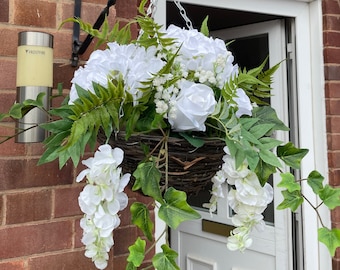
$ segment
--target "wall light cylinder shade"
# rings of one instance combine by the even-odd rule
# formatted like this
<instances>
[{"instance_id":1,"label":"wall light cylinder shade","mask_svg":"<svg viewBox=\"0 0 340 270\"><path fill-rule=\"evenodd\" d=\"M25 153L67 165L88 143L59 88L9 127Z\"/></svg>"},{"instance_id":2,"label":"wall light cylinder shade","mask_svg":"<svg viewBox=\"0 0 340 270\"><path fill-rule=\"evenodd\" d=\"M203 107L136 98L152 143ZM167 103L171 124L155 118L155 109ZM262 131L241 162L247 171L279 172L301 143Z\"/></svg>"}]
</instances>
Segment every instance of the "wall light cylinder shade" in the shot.
<instances>
[{"instance_id":1,"label":"wall light cylinder shade","mask_svg":"<svg viewBox=\"0 0 340 270\"><path fill-rule=\"evenodd\" d=\"M44 107L47 111L50 106L50 97L53 85L53 35L42 32L24 31L19 33L19 39L17 51L17 74L16 78L17 92L17 101L22 102L28 99L36 99L39 93L45 93L44 102ZM44 112L37 108L35 108L28 113L21 119L17 123L18 131L27 130L26 132L19 133L16 138L16 142L26 143L41 142L45 139L46 134L45 130L39 127L33 127L38 124L46 122L48 119L48 115Z\"/></svg>"}]
</instances>

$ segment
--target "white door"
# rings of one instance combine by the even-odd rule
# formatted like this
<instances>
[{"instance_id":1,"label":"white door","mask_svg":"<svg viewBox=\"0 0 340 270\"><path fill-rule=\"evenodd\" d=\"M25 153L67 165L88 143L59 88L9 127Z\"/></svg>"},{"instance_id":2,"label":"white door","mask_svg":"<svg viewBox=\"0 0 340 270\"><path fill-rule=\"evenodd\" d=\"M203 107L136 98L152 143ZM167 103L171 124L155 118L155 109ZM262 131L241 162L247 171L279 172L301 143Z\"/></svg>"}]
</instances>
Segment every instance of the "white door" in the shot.
<instances>
[{"instance_id":1,"label":"white door","mask_svg":"<svg viewBox=\"0 0 340 270\"><path fill-rule=\"evenodd\" d=\"M292 250L291 215L288 211L275 211L276 205L281 202L280 190L275 190L275 200L266 213L266 228L264 232L256 232L252 233L253 245L243 253L228 250L226 246L226 236L232 228L231 215L226 199L219 201L216 213L211 217L207 211L199 206L204 202L208 202L209 195L206 191L193 198L189 198L190 202L202 214L202 219L183 223L178 229L171 231L171 245L179 254L179 265L181 269L194 270L257 270L261 269L276 270L285 270L292 269L292 255L288 252ZM242 66L250 68L257 66L269 55L269 65L272 66L286 58L286 52L284 22L280 20L272 21L216 31L211 35L227 40L234 40L234 44L237 49L234 53L237 62ZM273 107L277 110L279 117L287 123L288 118L287 107L287 80L285 62L276 74L272 86L274 95L270 102ZM287 140L283 134L276 134L280 140ZM274 185L278 180L274 175Z\"/></svg>"}]
</instances>

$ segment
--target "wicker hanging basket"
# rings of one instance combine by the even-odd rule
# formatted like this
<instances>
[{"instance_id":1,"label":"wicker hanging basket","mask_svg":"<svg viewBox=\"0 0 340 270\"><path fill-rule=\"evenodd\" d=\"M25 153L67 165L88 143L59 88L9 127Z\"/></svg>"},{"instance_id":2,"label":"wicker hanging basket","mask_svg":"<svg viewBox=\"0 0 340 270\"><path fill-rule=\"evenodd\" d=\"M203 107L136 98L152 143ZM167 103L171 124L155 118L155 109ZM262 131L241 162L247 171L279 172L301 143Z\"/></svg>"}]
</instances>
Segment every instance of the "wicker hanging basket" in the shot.
<instances>
[{"instance_id":1,"label":"wicker hanging basket","mask_svg":"<svg viewBox=\"0 0 340 270\"><path fill-rule=\"evenodd\" d=\"M169 156L168 169L168 185L185 192L189 195L195 194L204 189L211 181L211 179L220 168L222 164L222 158L224 154L223 148L225 147L225 143L218 139L206 139L203 147L197 148L193 147L189 142L184 139L171 137L168 140L168 152ZM118 147L124 150L124 160L122 166L124 172L133 173L137 167L138 163L144 159L145 155L142 149L141 144L148 145L150 149L154 149L164 137L153 135L132 135L127 142L124 138L124 134L119 134L117 138L111 137L109 141L110 145L114 147ZM101 133L98 139L102 144L106 141L105 135ZM164 179L162 179L160 184L164 185ZM164 175L165 172L161 170Z\"/></svg>"}]
</instances>

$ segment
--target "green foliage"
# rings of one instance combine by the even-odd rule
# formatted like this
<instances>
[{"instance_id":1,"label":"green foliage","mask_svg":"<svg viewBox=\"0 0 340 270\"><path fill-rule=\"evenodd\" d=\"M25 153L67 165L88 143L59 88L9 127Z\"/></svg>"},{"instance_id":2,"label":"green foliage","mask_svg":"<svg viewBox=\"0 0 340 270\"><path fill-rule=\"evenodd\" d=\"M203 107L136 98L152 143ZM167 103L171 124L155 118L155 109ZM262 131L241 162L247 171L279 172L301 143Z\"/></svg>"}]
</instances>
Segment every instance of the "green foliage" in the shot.
<instances>
[{"instance_id":1,"label":"green foliage","mask_svg":"<svg viewBox=\"0 0 340 270\"><path fill-rule=\"evenodd\" d=\"M203 20L200 30L200 32L204 34L204 35L208 37L209 36L209 32L208 23L209 16L208 16Z\"/></svg>"},{"instance_id":2,"label":"green foliage","mask_svg":"<svg viewBox=\"0 0 340 270\"><path fill-rule=\"evenodd\" d=\"M295 147L293 143L290 142L282 146L277 147L277 156L287 165L295 169L299 169L301 161L306 154L308 153L308 149L300 149Z\"/></svg>"},{"instance_id":3,"label":"green foliage","mask_svg":"<svg viewBox=\"0 0 340 270\"><path fill-rule=\"evenodd\" d=\"M323 188L323 184L324 178L320 173L316 171L312 171L309 175L307 179L307 182L312 189L315 194L319 194L320 192Z\"/></svg>"},{"instance_id":4,"label":"green foliage","mask_svg":"<svg viewBox=\"0 0 340 270\"><path fill-rule=\"evenodd\" d=\"M155 269L170 270L178 270L180 269L176 263L175 260L178 256L177 252L173 250L167 245L163 244L161 247L163 251L162 253L157 253L152 259L152 263L155 268Z\"/></svg>"},{"instance_id":5,"label":"green foliage","mask_svg":"<svg viewBox=\"0 0 340 270\"><path fill-rule=\"evenodd\" d=\"M62 22L59 28L61 28L64 24L69 22L78 23L81 29L88 34L98 39L95 48L97 48L101 45L110 42L116 42L119 44L127 44L131 42L131 34L130 25L134 22L127 23L124 27L120 27L119 21L118 23L117 21L110 31L109 28L109 24L106 16L102 26L101 31L93 28L91 24L85 22L79 18L68 18Z\"/></svg>"},{"instance_id":6,"label":"green foliage","mask_svg":"<svg viewBox=\"0 0 340 270\"><path fill-rule=\"evenodd\" d=\"M285 188L289 191L288 192L300 191L301 190L301 186L295 181L295 176L290 173L281 173L280 175L282 179L281 182L279 182L277 186L280 187Z\"/></svg>"},{"instance_id":7,"label":"green foliage","mask_svg":"<svg viewBox=\"0 0 340 270\"><path fill-rule=\"evenodd\" d=\"M331 256L334 256L337 248L340 247L340 229L335 228L333 229L329 229L324 227L318 229L318 240L323 243L325 244L329 251Z\"/></svg>"},{"instance_id":8,"label":"green foliage","mask_svg":"<svg viewBox=\"0 0 340 270\"><path fill-rule=\"evenodd\" d=\"M120 80L114 81L109 79L109 87L106 89L98 84L94 84L95 94L85 90L78 86L77 90L79 97L73 104L66 104L55 110L50 111L51 114L62 119L44 124L40 126L50 132L51 136L44 141L47 149L39 160L39 164L50 162L59 157L59 164L62 168L70 157L75 165L75 167L78 163L80 158L83 154L86 146L88 144L94 147L95 145L99 129L102 128L108 137L115 130L119 130L119 112L121 108L121 99L126 98L126 94L123 87L123 82Z\"/></svg>"},{"instance_id":9,"label":"green foliage","mask_svg":"<svg viewBox=\"0 0 340 270\"><path fill-rule=\"evenodd\" d=\"M166 192L164 196L164 202L161 206L159 210L159 217L163 220L168 224L170 228L176 229L180 223L187 220L191 220L200 218L200 215L194 210L190 207L186 200L187 198L185 192L176 190L171 186Z\"/></svg>"},{"instance_id":10,"label":"green foliage","mask_svg":"<svg viewBox=\"0 0 340 270\"><path fill-rule=\"evenodd\" d=\"M290 208L294 213L297 209L303 202L304 201L302 196L301 195L300 191L294 190L296 191L290 192L288 190L284 190L283 189L282 194L284 198L284 201L279 204L277 208L278 210L282 210L288 208Z\"/></svg>"},{"instance_id":11,"label":"green foliage","mask_svg":"<svg viewBox=\"0 0 340 270\"><path fill-rule=\"evenodd\" d=\"M149 209L143 204L138 202L136 202L131 205L130 210L132 217L132 223L141 229L149 241L152 241L153 237L152 232L153 234L153 223L150 217Z\"/></svg>"},{"instance_id":12,"label":"green foliage","mask_svg":"<svg viewBox=\"0 0 340 270\"><path fill-rule=\"evenodd\" d=\"M149 196L153 198L157 201L161 203L163 202L162 193L161 195L160 186L161 173L157 167L155 161L146 161L148 162L143 162L139 164L137 168L133 174L136 180L133 187L133 191L135 191L141 189L144 194Z\"/></svg>"},{"instance_id":13,"label":"green foliage","mask_svg":"<svg viewBox=\"0 0 340 270\"><path fill-rule=\"evenodd\" d=\"M141 239L142 238L138 237L134 244L129 247L129 255L127 259L127 261L131 263L132 265L128 266L127 270L128 269L133 269L132 266L133 265L133 267L139 267L142 263L144 259L145 255L145 253L146 241Z\"/></svg>"},{"instance_id":14,"label":"green foliage","mask_svg":"<svg viewBox=\"0 0 340 270\"><path fill-rule=\"evenodd\" d=\"M340 206L340 188L334 188L328 185L325 185L325 187L319 191L319 196L320 198L323 202L329 209L333 209L338 206Z\"/></svg>"}]
</instances>

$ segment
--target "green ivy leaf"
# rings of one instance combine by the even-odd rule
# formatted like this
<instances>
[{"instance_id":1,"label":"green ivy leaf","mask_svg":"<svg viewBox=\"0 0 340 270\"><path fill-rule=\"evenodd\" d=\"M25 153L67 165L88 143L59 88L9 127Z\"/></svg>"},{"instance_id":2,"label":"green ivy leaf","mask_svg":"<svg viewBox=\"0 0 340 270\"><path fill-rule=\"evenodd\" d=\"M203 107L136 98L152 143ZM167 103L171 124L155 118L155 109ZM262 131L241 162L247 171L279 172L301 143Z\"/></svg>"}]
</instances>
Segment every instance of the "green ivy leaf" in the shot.
<instances>
[{"instance_id":1,"label":"green ivy leaf","mask_svg":"<svg viewBox=\"0 0 340 270\"><path fill-rule=\"evenodd\" d=\"M255 170L256 175L257 175L262 186L266 183L271 175L276 172L276 168L275 167L260 160Z\"/></svg>"},{"instance_id":2,"label":"green ivy leaf","mask_svg":"<svg viewBox=\"0 0 340 270\"><path fill-rule=\"evenodd\" d=\"M295 147L293 143L290 142L282 146L278 146L277 149L277 156L287 165L295 169L299 169L300 167L301 161L306 154L307 154L309 150L307 149L300 149Z\"/></svg>"},{"instance_id":3,"label":"green ivy leaf","mask_svg":"<svg viewBox=\"0 0 340 270\"><path fill-rule=\"evenodd\" d=\"M295 180L295 178L293 174L289 173L281 173L280 175L282 179L277 185L279 187L286 188L289 192L300 191L301 191L301 187Z\"/></svg>"},{"instance_id":4,"label":"green ivy leaf","mask_svg":"<svg viewBox=\"0 0 340 270\"><path fill-rule=\"evenodd\" d=\"M265 150L261 149L259 152L259 155L262 160L266 163L275 167L281 167L281 164L277 157L274 154L274 153L269 150Z\"/></svg>"},{"instance_id":5,"label":"green ivy leaf","mask_svg":"<svg viewBox=\"0 0 340 270\"><path fill-rule=\"evenodd\" d=\"M164 244L161 247L163 251L164 252L155 254L152 259L152 263L155 269L170 270L178 270L180 269L176 263L175 260L178 256L177 252L173 250L168 246Z\"/></svg>"},{"instance_id":6,"label":"green ivy leaf","mask_svg":"<svg viewBox=\"0 0 340 270\"><path fill-rule=\"evenodd\" d=\"M180 132L179 135L183 137L185 139L193 146L197 148L202 147L204 144L204 140L202 140L202 139L191 136L189 134L182 132Z\"/></svg>"},{"instance_id":7,"label":"green ivy leaf","mask_svg":"<svg viewBox=\"0 0 340 270\"><path fill-rule=\"evenodd\" d=\"M340 247L340 229L335 228L333 229L329 229L324 227L319 229L318 230L318 240L324 244L325 244L329 251L331 256L333 257L337 248Z\"/></svg>"},{"instance_id":8,"label":"green ivy leaf","mask_svg":"<svg viewBox=\"0 0 340 270\"><path fill-rule=\"evenodd\" d=\"M186 202L187 197L185 192L176 190L171 186L166 192L164 196L165 203L162 204L159 210L159 217L167 223L171 228L176 229L181 222L188 220L198 219L200 218L200 214L190 207L190 205Z\"/></svg>"},{"instance_id":9,"label":"green ivy leaf","mask_svg":"<svg viewBox=\"0 0 340 270\"><path fill-rule=\"evenodd\" d=\"M162 193L161 195L160 186L161 173L157 167L154 161L147 161L149 162L144 162L139 164L133 175L136 179L132 189L135 191L139 189L141 189L144 194L153 198L157 201L161 203L163 202Z\"/></svg>"},{"instance_id":10,"label":"green ivy leaf","mask_svg":"<svg viewBox=\"0 0 340 270\"><path fill-rule=\"evenodd\" d=\"M127 259L127 261L132 263L134 267L139 267L142 263L144 259L145 255L145 253L146 241L141 239L139 236L133 245L132 245L128 248L130 253Z\"/></svg>"},{"instance_id":11,"label":"green ivy leaf","mask_svg":"<svg viewBox=\"0 0 340 270\"><path fill-rule=\"evenodd\" d=\"M322 199L324 203L329 209L333 209L338 206L340 206L340 188L334 188L328 185L325 185L325 187L323 189L319 191L319 195L320 199Z\"/></svg>"},{"instance_id":12,"label":"green ivy leaf","mask_svg":"<svg viewBox=\"0 0 340 270\"><path fill-rule=\"evenodd\" d=\"M252 134L253 134L254 137L258 139L262 137L266 134L271 130L272 130L275 125L274 123L268 123L264 124L260 124L253 127L248 131Z\"/></svg>"},{"instance_id":13,"label":"green ivy leaf","mask_svg":"<svg viewBox=\"0 0 340 270\"><path fill-rule=\"evenodd\" d=\"M314 193L318 195L323 188L324 188L323 185L324 178L320 173L316 171L313 171L308 175L307 182L312 189Z\"/></svg>"},{"instance_id":14,"label":"green ivy leaf","mask_svg":"<svg viewBox=\"0 0 340 270\"><path fill-rule=\"evenodd\" d=\"M128 262L127 266L126 266L125 270L137 270L137 266L136 268L132 262Z\"/></svg>"},{"instance_id":15,"label":"green ivy leaf","mask_svg":"<svg viewBox=\"0 0 340 270\"><path fill-rule=\"evenodd\" d=\"M259 145L256 146L261 149L270 150L282 144L282 141L274 139L275 138L267 137L262 137L264 138L260 138L259 140L261 144Z\"/></svg>"},{"instance_id":16,"label":"green ivy leaf","mask_svg":"<svg viewBox=\"0 0 340 270\"><path fill-rule=\"evenodd\" d=\"M15 119L19 119L23 117L22 111L23 105L21 103L17 103L13 105L12 106L9 111L9 115ZM33 106L32 108L34 108Z\"/></svg>"},{"instance_id":17,"label":"green ivy leaf","mask_svg":"<svg viewBox=\"0 0 340 270\"><path fill-rule=\"evenodd\" d=\"M252 117L255 118L260 118L259 123L270 123L274 124L272 130L279 130L288 131L289 129L277 116L276 112L272 107L268 106L262 106L254 108L252 112L253 112Z\"/></svg>"},{"instance_id":18,"label":"green ivy leaf","mask_svg":"<svg viewBox=\"0 0 340 270\"><path fill-rule=\"evenodd\" d=\"M150 213L148 209L144 204L137 202L136 202L131 205L130 210L132 217L132 223L134 224L141 229L148 240L152 241L153 237L153 222L152 222L150 217Z\"/></svg>"},{"instance_id":19,"label":"green ivy leaf","mask_svg":"<svg viewBox=\"0 0 340 270\"><path fill-rule=\"evenodd\" d=\"M282 210L288 208L289 208L294 212L296 211L299 206L303 203L303 197L302 197L300 192L298 191L289 192L288 190L287 190L282 191L282 192L284 199L284 201L279 204L277 208L278 210Z\"/></svg>"}]
</instances>

